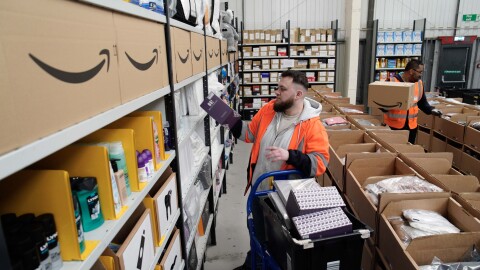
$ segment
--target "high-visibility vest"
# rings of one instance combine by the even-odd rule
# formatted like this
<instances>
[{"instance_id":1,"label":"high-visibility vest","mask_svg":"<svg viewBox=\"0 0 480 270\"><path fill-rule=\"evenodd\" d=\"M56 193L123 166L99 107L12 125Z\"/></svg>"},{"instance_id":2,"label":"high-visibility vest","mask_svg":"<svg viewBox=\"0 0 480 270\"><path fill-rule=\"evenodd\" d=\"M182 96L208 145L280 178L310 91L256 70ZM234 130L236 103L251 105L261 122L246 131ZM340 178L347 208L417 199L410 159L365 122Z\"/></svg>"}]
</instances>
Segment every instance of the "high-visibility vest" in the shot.
<instances>
[{"instance_id":1,"label":"high-visibility vest","mask_svg":"<svg viewBox=\"0 0 480 270\"><path fill-rule=\"evenodd\" d=\"M414 105L407 110L396 109L388 110L388 112L384 114L384 121L389 127L400 129L404 127L408 114L408 125L411 130L417 127L418 109L417 103L421 98L423 94L423 82L420 80L414 84ZM394 82L400 82L396 77Z\"/></svg>"}]
</instances>

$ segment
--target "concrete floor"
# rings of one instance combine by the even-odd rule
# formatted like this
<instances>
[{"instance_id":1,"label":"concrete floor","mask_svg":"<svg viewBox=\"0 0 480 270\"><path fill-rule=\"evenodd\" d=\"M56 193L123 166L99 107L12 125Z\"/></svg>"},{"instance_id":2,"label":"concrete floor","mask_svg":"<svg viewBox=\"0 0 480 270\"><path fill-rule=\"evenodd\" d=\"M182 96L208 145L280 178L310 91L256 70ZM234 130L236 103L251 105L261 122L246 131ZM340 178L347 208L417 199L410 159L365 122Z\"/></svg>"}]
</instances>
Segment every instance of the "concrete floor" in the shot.
<instances>
[{"instance_id":1,"label":"concrete floor","mask_svg":"<svg viewBox=\"0 0 480 270\"><path fill-rule=\"evenodd\" d=\"M227 171L227 194L222 194L219 203L216 232L217 240L217 245L208 247L204 266L204 270L231 270L243 264L246 254L249 249L249 237L246 222L246 206L247 196L243 196L244 191L246 184L246 172L252 144L247 144L239 140L234 149L233 162Z\"/></svg>"}]
</instances>

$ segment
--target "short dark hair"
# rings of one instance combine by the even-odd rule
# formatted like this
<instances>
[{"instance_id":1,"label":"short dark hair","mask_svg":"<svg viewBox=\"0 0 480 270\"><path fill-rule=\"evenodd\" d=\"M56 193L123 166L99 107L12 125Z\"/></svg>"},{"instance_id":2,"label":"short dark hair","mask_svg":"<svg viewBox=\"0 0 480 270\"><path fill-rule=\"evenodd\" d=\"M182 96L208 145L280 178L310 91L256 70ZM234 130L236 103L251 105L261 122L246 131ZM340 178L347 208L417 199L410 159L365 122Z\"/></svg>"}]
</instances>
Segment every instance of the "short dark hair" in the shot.
<instances>
[{"instance_id":1,"label":"short dark hair","mask_svg":"<svg viewBox=\"0 0 480 270\"><path fill-rule=\"evenodd\" d=\"M298 71L291 70L287 70L287 71L282 72L281 77L289 77L293 79L293 82L302 86L306 89L303 90L308 90L309 87L309 83L305 74L305 73Z\"/></svg>"},{"instance_id":2,"label":"short dark hair","mask_svg":"<svg viewBox=\"0 0 480 270\"><path fill-rule=\"evenodd\" d=\"M412 59L414 60L410 60L407 64L405 68L405 71L411 70L412 69L417 70L420 65L425 65L420 60Z\"/></svg>"}]
</instances>

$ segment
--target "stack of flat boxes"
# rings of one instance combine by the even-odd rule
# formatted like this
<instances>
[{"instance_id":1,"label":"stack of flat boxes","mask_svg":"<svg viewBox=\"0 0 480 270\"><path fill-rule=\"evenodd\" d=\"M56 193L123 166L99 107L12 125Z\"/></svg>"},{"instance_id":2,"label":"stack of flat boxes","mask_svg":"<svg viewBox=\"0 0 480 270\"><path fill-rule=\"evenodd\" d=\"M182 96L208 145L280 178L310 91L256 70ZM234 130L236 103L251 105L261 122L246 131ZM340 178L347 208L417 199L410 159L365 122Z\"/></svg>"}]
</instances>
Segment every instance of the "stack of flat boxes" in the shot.
<instances>
[{"instance_id":1,"label":"stack of flat boxes","mask_svg":"<svg viewBox=\"0 0 480 270\"><path fill-rule=\"evenodd\" d=\"M244 30L243 35L243 41L245 44L260 43L281 43L282 41L282 34L281 36L282 30Z\"/></svg>"}]
</instances>

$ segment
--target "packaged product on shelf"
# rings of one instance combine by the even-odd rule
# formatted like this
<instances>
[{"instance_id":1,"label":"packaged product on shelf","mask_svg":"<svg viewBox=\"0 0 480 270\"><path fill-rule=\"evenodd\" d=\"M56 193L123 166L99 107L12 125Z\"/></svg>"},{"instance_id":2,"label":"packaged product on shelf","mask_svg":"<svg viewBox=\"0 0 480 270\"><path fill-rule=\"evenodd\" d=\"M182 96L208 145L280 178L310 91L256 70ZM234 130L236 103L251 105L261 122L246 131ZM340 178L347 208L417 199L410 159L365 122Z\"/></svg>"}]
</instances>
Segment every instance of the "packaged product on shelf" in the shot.
<instances>
[{"instance_id":1,"label":"packaged product on shelf","mask_svg":"<svg viewBox=\"0 0 480 270\"><path fill-rule=\"evenodd\" d=\"M326 32L326 38L327 40L325 41L329 42L333 42L334 40L333 41L334 30L332 29L327 29Z\"/></svg>"},{"instance_id":2,"label":"packaged product on shelf","mask_svg":"<svg viewBox=\"0 0 480 270\"><path fill-rule=\"evenodd\" d=\"M386 71L382 71L378 74L380 75L379 80L382 81L387 81L388 77L388 72Z\"/></svg>"},{"instance_id":3,"label":"packaged product on shelf","mask_svg":"<svg viewBox=\"0 0 480 270\"><path fill-rule=\"evenodd\" d=\"M143 157L140 153L139 155L138 153L137 158L138 176L139 182L143 183L148 182L149 178L148 173L148 160L145 160L144 155Z\"/></svg>"},{"instance_id":4,"label":"packaged product on shelf","mask_svg":"<svg viewBox=\"0 0 480 270\"><path fill-rule=\"evenodd\" d=\"M412 31L403 31L402 36L403 34L403 42L411 42L412 40Z\"/></svg>"},{"instance_id":5,"label":"packaged product on shelf","mask_svg":"<svg viewBox=\"0 0 480 270\"><path fill-rule=\"evenodd\" d=\"M126 195L125 197L126 192L125 181L123 175L123 171L118 171L118 167L116 165L116 161L118 160L113 159L115 160L110 160L109 168L110 172L112 191L115 214L116 215L117 215L121 212L122 208L122 206L126 200ZM123 199L119 192L123 191L119 185L119 182L123 182L123 184L122 189L123 187L125 192L123 195ZM114 164L116 170L112 169Z\"/></svg>"},{"instance_id":6,"label":"packaged product on shelf","mask_svg":"<svg viewBox=\"0 0 480 270\"><path fill-rule=\"evenodd\" d=\"M327 82L327 77L318 77L318 82Z\"/></svg>"},{"instance_id":7,"label":"packaged product on shelf","mask_svg":"<svg viewBox=\"0 0 480 270\"><path fill-rule=\"evenodd\" d=\"M261 52L267 52L268 50L268 46L261 46L259 47Z\"/></svg>"},{"instance_id":8,"label":"packaged product on shelf","mask_svg":"<svg viewBox=\"0 0 480 270\"><path fill-rule=\"evenodd\" d=\"M396 44L395 47L395 52L394 54L398 56L400 56L404 54L404 44Z\"/></svg>"},{"instance_id":9,"label":"packaged product on shelf","mask_svg":"<svg viewBox=\"0 0 480 270\"><path fill-rule=\"evenodd\" d=\"M393 32L386 32L384 33L385 37L384 36L385 40L385 44L386 43L394 42L394 36Z\"/></svg>"},{"instance_id":10,"label":"packaged product on shelf","mask_svg":"<svg viewBox=\"0 0 480 270\"><path fill-rule=\"evenodd\" d=\"M243 42L245 43L249 43L249 34L248 30L244 30L243 35Z\"/></svg>"},{"instance_id":11,"label":"packaged product on shelf","mask_svg":"<svg viewBox=\"0 0 480 270\"><path fill-rule=\"evenodd\" d=\"M287 56L287 48L285 47L280 47L278 48L277 49L277 55L280 56Z\"/></svg>"},{"instance_id":12,"label":"packaged product on shelf","mask_svg":"<svg viewBox=\"0 0 480 270\"><path fill-rule=\"evenodd\" d=\"M385 45L381 44L379 45L377 45L377 56L382 56L386 55L385 52Z\"/></svg>"},{"instance_id":13,"label":"packaged product on shelf","mask_svg":"<svg viewBox=\"0 0 480 270\"><path fill-rule=\"evenodd\" d=\"M291 218L299 234L301 239L315 239L346 234L352 232L352 223L340 207L338 207L329 209L295 217Z\"/></svg>"},{"instance_id":14,"label":"packaged product on shelf","mask_svg":"<svg viewBox=\"0 0 480 270\"><path fill-rule=\"evenodd\" d=\"M389 58L387 61L387 68L396 68L396 63L397 63L396 59L393 58Z\"/></svg>"},{"instance_id":15,"label":"packaged product on shelf","mask_svg":"<svg viewBox=\"0 0 480 270\"><path fill-rule=\"evenodd\" d=\"M327 62L327 67L330 68L335 68L335 63L336 63L335 59L328 59Z\"/></svg>"},{"instance_id":16,"label":"packaged product on shelf","mask_svg":"<svg viewBox=\"0 0 480 270\"><path fill-rule=\"evenodd\" d=\"M403 42L403 32L401 31L394 31L393 34L393 40L394 38L393 42Z\"/></svg>"},{"instance_id":17,"label":"packaged product on shelf","mask_svg":"<svg viewBox=\"0 0 480 270\"><path fill-rule=\"evenodd\" d=\"M413 55L421 55L422 53L422 44L414 44L413 47Z\"/></svg>"},{"instance_id":18,"label":"packaged product on shelf","mask_svg":"<svg viewBox=\"0 0 480 270\"><path fill-rule=\"evenodd\" d=\"M314 82L315 80L315 72L306 72L306 76L308 81L310 82Z\"/></svg>"},{"instance_id":19,"label":"packaged product on shelf","mask_svg":"<svg viewBox=\"0 0 480 270\"><path fill-rule=\"evenodd\" d=\"M249 30L249 43L255 43L255 35L256 37L254 30Z\"/></svg>"},{"instance_id":20,"label":"packaged product on shelf","mask_svg":"<svg viewBox=\"0 0 480 270\"><path fill-rule=\"evenodd\" d=\"M328 76L326 71L319 71L318 73L318 77L327 77Z\"/></svg>"},{"instance_id":21,"label":"packaged product on shelf","mask_svg":"<svg viewBox=\"0 0 480 270\"><path fill-rule=\"evenodd\" d=\"M255 60L252 62L252 66L253 70L260 70L261 68L261 61L257 60Z\"/></svg>"},{"instance_id":22,"label":"packaged product on shelf","mask_svg":"<svg viewBox=\"0 0 480 270\"><path fill-rule=\"evenodd\" d=\"M97 182L95 177L70 177L72 192L78 200L79 207L81 214L82 227L85 232L91 231L101 226L104 222L104 220L100 204L98 192L98 187Z\"/></svg>"},{"instance_id":23,"label":"packaged product on shelf","mask_svg":"<svg viewBox=\"0 0 480 270\"><path fill-rule=\"evenodd\" d=\"M405 44L404 47L404 55L409 56L413 55L413 44Z\"/></svg>"},{"instance_id":24,"label":"packaged product on shelf","mask_svg":"<svg viewBox=\"0 0 480 270\"><path fill-rule=\"evenodd\" d=\"M125 154L121 140L116 142L113 142L109 143L108 153L109 155L109 159L111 160L115 160L119 170L122 170L124 175L125 183L128 196L130 196L131 192L130 182L129 177L128 171Z\"/></svg>"},{"instance_id":25,"label":"packaged product on shelf","mask_svg":"<svg viewBox=\"0 0 480 270\"><path fill-rule=\"evenodd\" d=\"M379 32L381 31L377 32L377 43L384 43L385 41L385 32Z\"/></svg>"},{"instance_id":26,"label":"packaged product on shelf","mask_svg":"<svg viewBox=\"0 0 480 270\"><path fill-rule=\"evenodd\" d=\"M413 31L412 34L412 42L421 42L422 40L422 32L420 31Z\"/></svg>"},{"instance_id":27,"label":"packaged product on shelf","mask_svg":"<svg viewBox=\"0 0 480 270\"><path fill-rule=\"evenodd\" d=\"M312 56L312 52L311 49L307 49L304 51L304 55L307 56Z\"/></svg>"},{"instance_id":28,"label":"packaged product on shelf","mask_svg":"<svg viewBox=\"0 0 480 270\"><path fill-rule=\"evenodd\" d=\"M49 255L51 259L52 265L52 270L58 270L63 266L63 262L60 253L60 247L58 241L58 235L54 220L54 216L48 213L47 214L43 214L36 217L36 220L41 223L43 227L45 232L45 236L47 240L49 252Z\"/></svg>"},{"instance_id":29,"label":"packaged product on shelf","mask_svg":"<svg viewBox=\"0 0 480 270\"><path fill-rule=\"evenodd\" d=\"M280 65L278 64L280 64L280 60L278 59L271 59L271 69L279 69Z\"/></svg>"},{"instance_id":30,"label":"packaged product on shelf","mask_svg":"<svg viewBox=\"0 0 480 270\"><path fill-rule=\"evenodd\" d=\"M264 43L265 41L265 31L261 30L260 31L260 41L259 39L260 42L258 43Z\"/></svg>"},{"instance_id":31,"label":"packaged product on shelf","mask_svg":"<svg viewBox=\"0 0 480 270\"><path fill-rule=\"evenodd\" d=\"M393 56L395 52L394 49L395 51L395 45L393 44L386 44L385 47L385 55L388 56Z\"/></svg>"}]
</instances>

